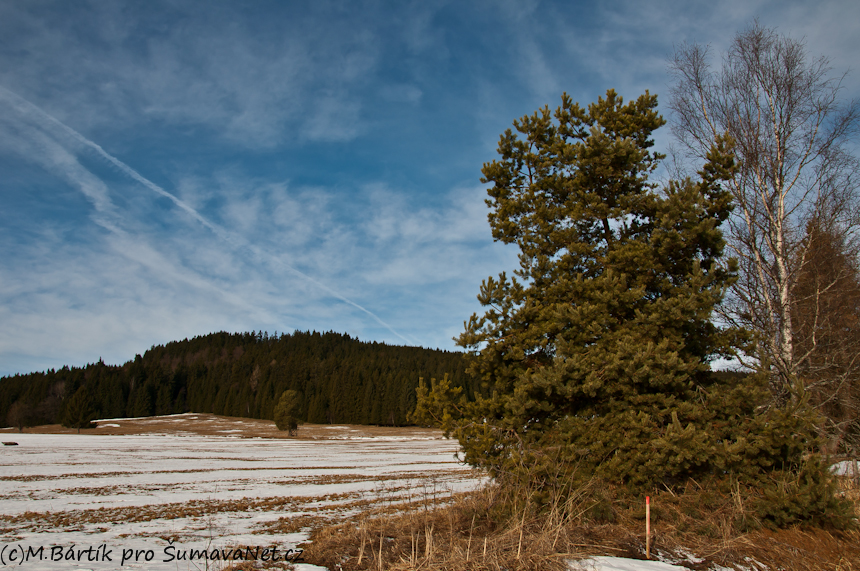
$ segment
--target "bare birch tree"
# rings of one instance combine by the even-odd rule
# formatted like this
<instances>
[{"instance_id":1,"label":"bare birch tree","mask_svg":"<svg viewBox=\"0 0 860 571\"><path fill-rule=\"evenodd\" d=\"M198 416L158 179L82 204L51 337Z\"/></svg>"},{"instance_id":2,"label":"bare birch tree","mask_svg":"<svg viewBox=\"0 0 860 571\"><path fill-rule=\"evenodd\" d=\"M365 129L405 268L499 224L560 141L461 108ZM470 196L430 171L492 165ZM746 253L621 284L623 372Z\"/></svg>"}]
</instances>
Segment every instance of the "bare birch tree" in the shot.
<instances>
[{"instance_id":1,"label":"bare birch tree","mask_svg":"<svg viewBox=\"0 0 860 571\"><path fill-rule=\"evenodd\" d=\"M726 303L724 317L757 333L758 342L750 364L770 372L770 386L775 402L781 405L805 399L803 367L812 357L814 343L798 345L793 309L800 274L811 265L810 240L805 239L810 221L824 221L849 239L857 227L858 160L850 153L850 142L858 126L857 102L842 106L839 97L844 76L832 76L827 58L808 59L804 43L778 34L775 30L763 28L756 22L751 28L738 34L718 70L711 69L707 47L687 44L676 50L671 65L677 81L671 93L674 133L687 157L704 157L716 137L728 135L734 143L737 167L729 184L735 200L735 210L730 222L730 245L740 264L740 277Z\"/></svg>"}]
</instances>

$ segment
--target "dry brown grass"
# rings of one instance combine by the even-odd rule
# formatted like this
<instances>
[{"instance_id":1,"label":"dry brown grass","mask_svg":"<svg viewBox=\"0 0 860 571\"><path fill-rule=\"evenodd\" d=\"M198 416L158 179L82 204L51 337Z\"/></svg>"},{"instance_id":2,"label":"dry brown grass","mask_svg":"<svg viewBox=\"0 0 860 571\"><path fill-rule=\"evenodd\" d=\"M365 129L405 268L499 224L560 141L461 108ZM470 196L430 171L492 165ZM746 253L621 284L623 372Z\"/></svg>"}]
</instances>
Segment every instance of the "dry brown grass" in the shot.
<instances>
[{"instance_id":1,"label":"dry brown grass","mask_svg":"<svg viewBox=\"0 0 860 571\"><path fill-rule=\"evenodd\" d=\"M484 491L456 496L452 504L436 507L420 502L396 513L375 511L352 521L316 530L306 546L305 560L335 570L444 570L448 571L521 570L566 570L569 561L597 555L607 555L645 559L644 506L627 506L607 499L606 490L584 490L561 504L538 512L524 505L511 509L510 498L498 487L488 487ZM690 491L685 499L667 492L652 497L652 557L682 563L690 569L705 570L714 568L813 571L860 571L860 532L797 528L743 532L737 531L738 511L737 498L710 497ZM844 494L853 498L860 511L860 488L857 481L846 478L840 479Z\"/></svg>"},{"instance_id":2,"label":"dry brown grass","mask_svg":"<svg viewBox=\"0 0 860 571\"><path fill-rule=\"evenodd\" d=\"M440 430L427 428L354 425L336 425L302 424L296 436L290 437L287 432L279 431L273 421L267 420L222 416L206 413L185 413L187 414L137 418L100 420L96 428L80 430L80 434L99 435L170 434L192 434L206 436L227 436L249 438L264 438L304 440L355 438L383 438L387 437L408 438L441 438L442 434ZM40 434L76 434L78 429L64 428L59 424L23 428L23 433ZM18 433L17 428L0 429L4 440L14 441L14 434Z\"/></svg>"}]
</instances>

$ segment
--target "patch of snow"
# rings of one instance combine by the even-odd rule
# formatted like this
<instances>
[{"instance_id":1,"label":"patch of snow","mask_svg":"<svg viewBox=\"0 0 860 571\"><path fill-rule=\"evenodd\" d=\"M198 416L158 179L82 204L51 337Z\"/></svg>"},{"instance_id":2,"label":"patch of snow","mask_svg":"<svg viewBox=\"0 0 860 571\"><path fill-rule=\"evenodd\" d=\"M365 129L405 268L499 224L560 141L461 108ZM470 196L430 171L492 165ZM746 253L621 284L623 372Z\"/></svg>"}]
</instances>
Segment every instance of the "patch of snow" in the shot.
<instances>
[{"instance_id":1,"label":"patch of snow","mask_svg":"<svg viewBox=\"0 0 860 571\"><path fill-rule=\"evenodd\" d=\"M682 558L687 562L693 564L697 564L702 562L702 559L691 552L685 549L678 549L674 554ZM671 563L673 561L668 561Z\"/></svg>"},{"instance_id":2,"label":"patch of snow","mask_svg":"<svg viewBox=\"0 0 860 571\"><path fill-rule=\"evenodd\" d=\"M326 437L327 440L369 441L387 441L391 442L406 441L416 441L439 440L444 440L442 436L437 437L433 436L398 436L334 436Z\"/></svg>"},{"instance_id":3,"label":"patch of snow","mask_svg":"<svg viewBox=\"0 0 860 571\"><path fill-rule=\"evenodd\" d=\"M307 540L307 533L276 533L280 520L320 515L335 523L366 509L368 500L392 503L430 498L439 499L480 486L487 480L459 463L452 457L459 447L455 441L386 439L350 440L297 440L239 439L221 436L181 435L139 435L15 434L19 446L6 448L0 458L0 500L2 504L0 545L20 544L33 547L107 545L116 555L123 549L153 550L160 558L170 539L185 549L215 547L276 545L283 551ZM177 563L154 562L86 564L94 569L170 568ZM48 561L27 563L26 570L58 569L58 563ZM306 565L298 568L308 571L321 568Z\"/></svg>"},{"instance_id":4,"label":"patch of snow","mask_svg":"<svg viewBox=\"0 0 860 571\"><path fill-rule=\"evenodd\" d=\"M121 421L128 421L149 420L153 419L176 418L185 418L192 417L196 418L199 413L176 413L178 414L165 415L154 417L125 417L101 419L98 419L94 422Z\"/></svg>"},{"instance_id":5,"label":"patch of snow","mask_svg":"<svg viewBox=\"0 0 860 571\"><path fill-rule=\"evenodd\" d=\"M658 561L646 560L640 560L607 556L598 556L587 559L569 562L570 571L691 571L688 567L679 566Z\"/></svg>"},{"instance_id":6,"label":"patch of snow","mask_svg":"<svg viewBox=\"0 0 860 571\"><path fill-rule=\"evenodd\" d=\"M860 477L860 460L847 460L836 463L829 468L833 474L840 476Z\"/></svg>"}]
</instances>

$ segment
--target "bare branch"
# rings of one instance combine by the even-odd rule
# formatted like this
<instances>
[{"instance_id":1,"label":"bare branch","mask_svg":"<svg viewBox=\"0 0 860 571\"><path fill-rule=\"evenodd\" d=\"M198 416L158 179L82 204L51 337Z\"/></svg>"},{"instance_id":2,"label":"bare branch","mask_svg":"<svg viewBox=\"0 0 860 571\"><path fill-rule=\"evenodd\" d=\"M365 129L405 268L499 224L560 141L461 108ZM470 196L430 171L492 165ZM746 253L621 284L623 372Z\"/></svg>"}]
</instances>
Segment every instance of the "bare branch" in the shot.
<instances>
[{"instance_id":1,"label":"bare branch","mask_svg":"<svg viewBox=\"0 0 860 571\"><path fill-rule=\"evenodd\" d=\"M839 400L843 409L857 411L858 378L860 374L860 333L847 335L841 313L850 312L860 329L860 297L852 297L857 289L857 237L860 229L859 166L849 147L860 126L860 107L856 101L841 106L840 97L844 76L833 76L827 58L810 59L803 43L756 24L737 35L717 70L711 69L708 47L686 44L676 49L670 64L676 82L671 92L672 130L687 159L699 163L716 137L727 133L733 141L738 166L729 186L737 206L729 223L729 245L739 261L740 276L721 310L726 323L741 324L754 331L759 339L753 360L770 372L774 401L783 404L811 390L816 406L830 410ZM825 235L835 239L831 256L842 261L844 269L824 268L820 241ZM833 412L828 421L833 427L846 425L841 413ZM839 347L835 339L856 344L847 349Z\"/></svg>"}]
</instances>

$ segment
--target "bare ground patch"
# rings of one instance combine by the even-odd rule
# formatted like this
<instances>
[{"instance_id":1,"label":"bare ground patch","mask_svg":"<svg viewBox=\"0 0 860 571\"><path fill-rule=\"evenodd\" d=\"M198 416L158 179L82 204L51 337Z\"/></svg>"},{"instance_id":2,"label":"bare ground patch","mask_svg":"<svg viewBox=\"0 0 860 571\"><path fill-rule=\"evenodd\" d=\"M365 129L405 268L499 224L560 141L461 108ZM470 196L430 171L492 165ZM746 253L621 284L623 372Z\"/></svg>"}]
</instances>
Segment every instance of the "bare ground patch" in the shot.
<instances>
[{"instance_id":1,"label":"bare ground patch","mask_svg":"<svg viewBox=\"0 0 860 571\"><path fill-rule=\"evenodd\" d=\"M98 420L96 428L81 429L80 434L123 435L155 434L217 436L243 438L265 438L303 440L372 438L381 439L428 439L441 438L441 431L427 428L354 425L336 425L302 424L296 436L291 437L285 432L278 430L273 421L223 416L206 413L184 413L182 414L141 418L106 419ZM22 429L25 434L78 434L77 429L66 428L59 425L45 425ZM17 430L4 427L0 432L13 441Z\"/></svg>"}]
</instances>

